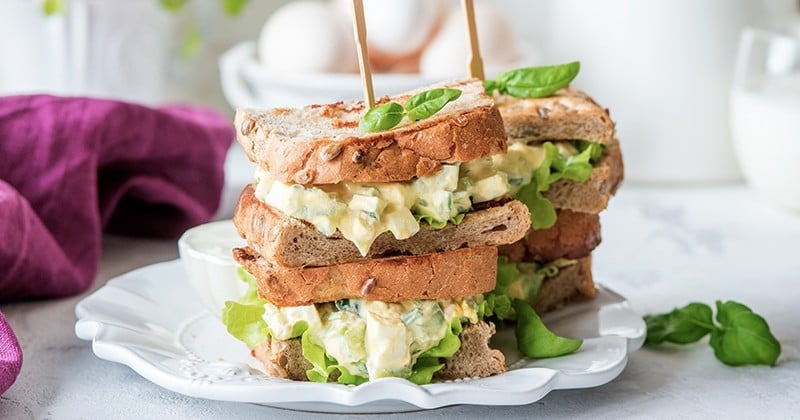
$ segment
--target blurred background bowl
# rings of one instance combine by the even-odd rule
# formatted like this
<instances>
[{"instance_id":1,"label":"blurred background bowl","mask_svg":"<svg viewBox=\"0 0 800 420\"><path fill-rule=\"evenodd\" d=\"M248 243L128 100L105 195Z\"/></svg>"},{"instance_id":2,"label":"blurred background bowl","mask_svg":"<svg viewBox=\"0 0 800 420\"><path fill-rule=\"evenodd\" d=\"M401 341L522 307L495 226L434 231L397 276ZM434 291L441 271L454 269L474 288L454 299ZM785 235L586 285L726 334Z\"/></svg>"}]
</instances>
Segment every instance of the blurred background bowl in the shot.
<instances>
[{"instance_id":1,"label":"blurred background bowl","mask_svg":"<svg viewBox=\"0 0 800 420\"><path fill-rule=\"evenodd\" d=\"M238 265L233 259L231 249L245 245L245 241L240 238L231 220L224 220L200 225L186 231L181 237L178 242L179 253L184 266L189 284L209 311L216 316L220 318L226 301L231 300L236 301L247 291L247 284L239 279L236 272Z\"/></svg>"},{"instance_id":2,"label":"blurred background bowl","mask_svg":"<svg viewBox=\"0 0 800 420\"><path fill-rule=\"evenodd\" d=\"M234 108L241 107L300 107L314 103L329 103L341 100L360 99L363 95L359 73L291 73L268 71L260 64L256 56L256 42L249 41L238 44L223 55L220 60L221 84L225 97ZM374 92L377 97L401 92L437 82L436 78L426 78L418 74L384 74L378 73L373 75Z\"/></svg>"}]
</instances>

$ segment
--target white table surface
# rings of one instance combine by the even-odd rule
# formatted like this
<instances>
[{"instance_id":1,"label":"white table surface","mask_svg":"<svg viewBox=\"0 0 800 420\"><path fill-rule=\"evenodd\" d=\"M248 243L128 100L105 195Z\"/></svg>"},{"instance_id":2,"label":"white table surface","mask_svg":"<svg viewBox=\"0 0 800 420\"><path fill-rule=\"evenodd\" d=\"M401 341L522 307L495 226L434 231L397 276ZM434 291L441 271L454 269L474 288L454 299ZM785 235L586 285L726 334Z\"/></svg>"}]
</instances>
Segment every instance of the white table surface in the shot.
<instances>
[{"instance_id":1,"label":"white table surface","mask_svg":"<svg viewBox=\"0 0 800 420\"><path fill-rule=\"evenodd\" d=\"M540 401L527 406L505 407L459 406L389 417L458 418L800 418L800 321L800 214L792 214L770 207L741 185L688 188L651 188L625 186L602 217L603 242L594 254L595 278L627 297L639 313L662 312L695 300L712 304L717 299L732 299L745 303L765 317L784 347L777 368L753 367L731 368L718 363L706 341L680 350L643 349L631 355L627 368L616 380L599 388L553 392ZM67 299L5 305L0 308L6 314L23 347L24 361L21 375L11 389L0 397L0 419L52 418L157 418L180 419L252 418L306 418L320 415L288 411L255 405L195 399L168 391L143 379L127 367L94 357L89 343L80 340L73 334L75 304L90 292ZM178 257L175 242L110 237L105 240L100 270L93 289L100 287L109 279L134 268Z\"/></svg>"}]
</instances>

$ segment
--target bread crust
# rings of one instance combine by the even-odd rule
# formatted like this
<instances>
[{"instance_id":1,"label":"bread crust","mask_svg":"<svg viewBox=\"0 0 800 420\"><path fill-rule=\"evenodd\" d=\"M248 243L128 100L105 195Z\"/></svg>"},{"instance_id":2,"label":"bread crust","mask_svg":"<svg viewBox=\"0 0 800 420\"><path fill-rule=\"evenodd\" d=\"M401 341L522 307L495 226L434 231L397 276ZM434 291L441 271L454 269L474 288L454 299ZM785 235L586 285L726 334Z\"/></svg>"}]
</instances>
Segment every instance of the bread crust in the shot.
<instances>
[{"instance_id":1,"label":"bread crust","mask_svg":"<svg viewBox=\"0 0 800 420\"><path fill-rule=\"evenodd\" d=\"M588 256L601 243L601 235L599 215L592 213L580 213L567 210L558 210L555 225L547 229L532 230L523 238L513 244L502 246L498 248L499 255L505 256L512 262L530 261L545 262L561 258L576 259Z\"/></svg>"},{"instance_id":2,"label":"bread crust","mask_svg":"<svg viewBox=\"0 0 800 420\"><path fill-rule=\"evenodd\" d=\"M496 104L484 93L481 81L474 79L447 85L470 94L472 106L457 108L447 112L449 104L433 117L399 126L391 130L375 133L359 133L356 127L365 111L363 101L310 106L300 109L275 109L267 111L248 109L238 109L234 120L238 141L250 159L284 183L311 184L330 184L344 181L363 182L387 182L406 181L417 177L433 175L439 171L443 162L466 161L506 151L506 136L502 118ZM291 134L300 120L315 120L320 125L309 131L313 137L303 138ZM382 98L383 102L393 99L402 103L414 92L391 98Z\"/></svg>"},{"instance_id":3,"label":"bread crust","mask_svg":"<svg viewBox=\"0 0 800 420\"><path fill-rule=\"evenodd\" d=\"M480 294L491 290L495 287L497 264L497 247L490 246L467 248L412 257L388 257L330 266L297 268L284 268L275 266L267 259L260 256L250 247L233 249L234 259L256 278L260 296L277 306L295 306L334 301L347 298L356 298L389 302L397 302L421 299L451 299Z\"/></svg>"},{"instance_id":4,"label":"bread crust","mask_svg":"<svg viewBox=\"0 0 800 420\"><path fill-rule=\"evenodd\" d=\"M496 95L495 99L504 121L506 132L510 140L533 142L553 140L585 140L609 145L615 139L615 125L607 109L600 106L586 93L577 89L565 88L548 97L540 98L516 98L506 95Z\"/></svg>"},{"instance_id":5,"label":"bread crust","mask_svg":"<svg viewBox=\"0 0 800 420\"><path fill-rule=\"evenodd\" d=\"M308 222L290 217L256 198L253 186L247 186L240 196L233 219L239 233L256 252L277 266L286 267L317 266L333 265L389 256L410 255L420 255L468 247L501 245L513 242L523 237L530 226L530 216L526 205L514 200L492 207L467 213L459 225L450 224L438 230L425 223L420 223L420 232L409 238L400 241L389 232L385 232L376 239L366 256L362 256L355 245L351 241L344 239L338 231L328 238Z\"/></svg>"},{"instance_id":6,"label":"bread crust","mask_svg":"<svg viewBox=\"0 0 800 420\"><path fill-rule=\"evenodd\" d=\"M539 297L534 306L535 311L540 314L555 310L560 308L571 302L586 300L594 298L597 293L591 270L591 255L577 260L576 264L561 268L556 276L545 279L539 292Z\"/></svg>"}]
</instances>

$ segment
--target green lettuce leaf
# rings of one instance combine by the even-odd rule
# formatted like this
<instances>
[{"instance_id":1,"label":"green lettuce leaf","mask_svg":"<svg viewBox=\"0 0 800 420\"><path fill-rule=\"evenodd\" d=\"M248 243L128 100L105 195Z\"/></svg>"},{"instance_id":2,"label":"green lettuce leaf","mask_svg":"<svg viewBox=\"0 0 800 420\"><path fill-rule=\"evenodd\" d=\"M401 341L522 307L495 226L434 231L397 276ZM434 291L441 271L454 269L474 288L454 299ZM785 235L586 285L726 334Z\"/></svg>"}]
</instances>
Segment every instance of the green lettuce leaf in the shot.
<instances>
[{"instance_id":1,"label":"green lettuce leaf","mask_svg":"<svg viewBox=\"0 0 800 420\"><path fill-rule=\"evenodd\" d=\"M589 179L594 164L602 155L602 145L579 140L577 147L579 151L577 155L569 157L563 156L552 142L543 143L545 155L541 165L534 171L531 182L520 189L514 197L528 206L531 216L531 221L533 229L545 229L553 226L556 220L556 212L551 202L542 194L549 189L551 184L563 178L583 182Z\"/></svg>"},{"instance_id":2,"label":"green lettuce leaf","mask_svg":"<svg viewBox=\"0 0 800 420\"><path fill-rule=\"evenodd\" d=\"M242 297L237 301L227 301L222 312L222 321L226 328L229 334L242 341L251 349L265 341L270 336L269 329L266 323L263 319L265 301L258 296L255 278L246 271L243 267L239 267L237 271L238 277L243 281L248 284L248 289Z\"/></svg>"},{"instance_id":3,"label":"green lettuce leaf","mask_svg":"<svg viewBox=\"0 0 800 420\"><path fill-rule=\"evenodd\" d=\"M310 333L307 329L301 336L301 343L303 356L310 362L313 367L305 372L309 380L315 382L327 382L333 373L338 372L338 383L350 385L358 385L368 381L368 377L352 373L343 366L339 365L335 359L327 355L323 347L313 343L310 338Z\"/></svg>"},{"instance_id":4,"label":"green lettuce leaf","mask_svg":"<svg viewBox=\"0 0 800 420\"><path fill-rule=\"evenodd\" d=\"M515 332L518 348L525 356L533 358L547 358L560 356L574 352L581 347L584 340L561 337L550 331L545 325L530 305L520 300L514 300L513 304L517 317Z\"/></svg>"},{"instance_id":5,"label":"green lettuce leaf","mask_svg":"<svg viewBox=\"0 0 800 420\"><path fill-rule=\"evenodd\" d=\"M506 257L502 256L498 258L497 278L495 290L484 294L484 301L480 306L479 316L495 317L500 320L517 319L511 302L515 299L520 299L531 305L535 304L544 278L556 276L559 272L560 266L572 264L566 260L559 260L542 265L530 262L516 263L510 263Z\"/></svg>"},{"instance_id":6,"label":"green lettuce leaf","mask_svg":"<svg viewBox=\"0 0 800 420\"><path fill-rule=\"evenodd\" d=\"M436 219L432 216L428 215L413 214L417 222L424 222L436 229L441 229L445 227L449 223L456 225L460 224L465 216L466 213L459 213L449 219L445 221Z\"/></svg>"}]
</instances>

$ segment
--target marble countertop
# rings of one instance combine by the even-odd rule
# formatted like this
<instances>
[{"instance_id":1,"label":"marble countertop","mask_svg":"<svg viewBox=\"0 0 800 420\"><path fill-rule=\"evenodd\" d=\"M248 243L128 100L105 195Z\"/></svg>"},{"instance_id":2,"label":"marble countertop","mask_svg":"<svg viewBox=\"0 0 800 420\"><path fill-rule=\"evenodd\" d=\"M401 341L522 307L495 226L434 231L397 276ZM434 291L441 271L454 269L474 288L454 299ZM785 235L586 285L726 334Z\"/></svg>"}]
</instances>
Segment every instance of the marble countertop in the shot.
<instances>
[{"instance_id":1,"label":"marble countertop","mask_svg":"<svg viewBox=\"0 0 800 420\"><path fill-rule=\"evenodd\" d=\"M595 278L627 297L638 313L662 312L695 300L711 304L718 299L741 301L765 317L784 348L776 368L753 367L731 368L718 363L706 341L685 348L664 350L645 348L631 355L625 371L612 382L598 388L552 392L539 402L526 406L506 407L458 406L389 417L460 418L512 417L597 418L789 418L800 414L800 313L800 215L779 211L758 199L744 185L662 188L625 186L602 216L603 242L594 254ZM168 391L147 381L127 367L96 358L89 344L74 336L74 305L89 292L67 299L5 305L1 307L18 336L25 355L22 373L10 390L0 397L0 418L157 418L184 419L313 417L318 414L294 412L249 404L194 399ZM148 264L177 258L176 242L109 237L105 240L100 270L93 291L117 275Z\"/></svg>"}]
</instances>

